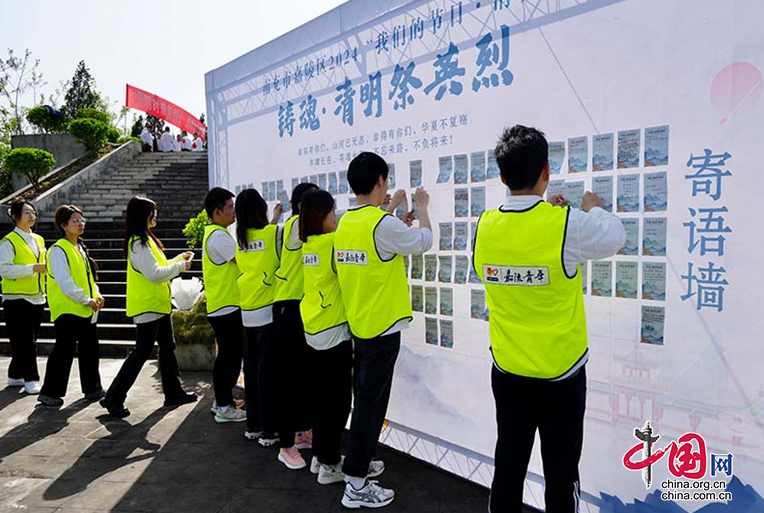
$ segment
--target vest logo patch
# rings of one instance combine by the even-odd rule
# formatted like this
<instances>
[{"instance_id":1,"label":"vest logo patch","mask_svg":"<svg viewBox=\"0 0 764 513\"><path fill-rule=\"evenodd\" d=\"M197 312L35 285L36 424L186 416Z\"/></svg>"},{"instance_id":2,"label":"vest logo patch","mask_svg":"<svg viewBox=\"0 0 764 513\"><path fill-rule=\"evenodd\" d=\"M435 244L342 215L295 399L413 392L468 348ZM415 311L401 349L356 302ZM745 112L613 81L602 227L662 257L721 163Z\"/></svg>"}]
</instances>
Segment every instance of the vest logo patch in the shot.
<instances>
[{"instance_id":1,"label":"vest logo patch","mask_svg":"<svg viewBox=\"0 0 764 513\"><path fill-rule=\"evenodd\" d=\"M484 264L483 269L484 279L485 283L501 285L526 286L546 286L550 284L549 271L547 267L500 266L488 264Z\"/></svg>"},{"instance_id":2,"label":"vest logo patch","mask_svg":"<svg viewBox=\"0 0 764 513\"><path fill-rule=\"evenodd\" d=\"M319 255L316 253L307 253L303 255L303 266L319 266Z\"/></svg>"},{"instance_id":3,"label":"vest logo patch","mask_svg":"<svg viewBox=\"0 0 764 513\"><path fill-rule=\"evenodd\" d=\"M248 241L247 246L244 251L264 251L266 246L264 240L258 239L256 240Z\"/></svg>"},{"instance_id":4,"label":"vest logo patch","mask_svg":"<svg viewBox=\"0 0 764 513\"><path fill-rule=\"evenodd\" d=\"M341 264L360 265L367 266L368 262L367 251L345 250L336 250L336 263Z\"/></svg>"}]
</instances>

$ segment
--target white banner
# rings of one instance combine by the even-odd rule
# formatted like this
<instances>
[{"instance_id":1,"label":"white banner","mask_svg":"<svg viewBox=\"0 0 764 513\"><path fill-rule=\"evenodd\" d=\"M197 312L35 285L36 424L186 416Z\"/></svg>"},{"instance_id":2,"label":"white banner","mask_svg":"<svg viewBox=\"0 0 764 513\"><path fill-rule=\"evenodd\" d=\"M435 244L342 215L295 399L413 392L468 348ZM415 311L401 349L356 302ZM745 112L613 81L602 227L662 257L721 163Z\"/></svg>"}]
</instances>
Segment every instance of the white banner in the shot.
<instances>
[{"instance_id":1,"label":"white banner","mask_svg":"<svg viewBox=\"0 0 764 513\"><path fill-rule=\"evenodd\" d=\"M470 247L476 221L483 209L499 207L505 196L492 150L503 128L518 123L540 128L548 136L553 177L550 188L578 201L585 190L595 190L623 220L630 237L621 255L583 267L591 351L584 447L581 465L582 487L588 511L621 511L617 505L649 500L655 511L699 511L710 502L742 501L735 512L764 512L764 343L761 215L750 204L764 184L756 159L764 138L764 107L761 102L764 5L759 1L675 0L351 1L310 23L206 75L212 185L261 190L271 206L287 200L297 182L310 181L334 194L340 211L353 204L346 178L347 163L362 150L381 154L391 166L391 189L404 188L410 193L420 184L430 191L436 244L429 254L408 260L415 319L405 336L394 382L386 443L489 486L495 432L485 291L470 268ZM668 448L651 465L651 489L644 488L640 449L625 468L625 454L641 442L634 433L648 422L659 437L652 452ZM543 507L541 457L537 442L529 469L526 502Z\"/></svg>"}]
</instances>

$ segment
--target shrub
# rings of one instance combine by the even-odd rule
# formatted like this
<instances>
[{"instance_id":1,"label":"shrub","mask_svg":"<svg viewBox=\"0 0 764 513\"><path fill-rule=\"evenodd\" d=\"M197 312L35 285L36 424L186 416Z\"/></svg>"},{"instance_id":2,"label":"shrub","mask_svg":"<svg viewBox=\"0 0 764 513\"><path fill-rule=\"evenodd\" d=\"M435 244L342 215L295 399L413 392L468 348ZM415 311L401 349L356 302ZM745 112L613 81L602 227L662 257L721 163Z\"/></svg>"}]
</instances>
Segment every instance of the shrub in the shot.
<instances>
[{"instance_id":1,"label":"shrub","mask_svg":"<svg viewBox=\"0 0 764 513\"><path fill-rule=\"evenodd\" d=\"M173 312L172 317L173 329L177 345L201 344L209 347L213 347L215 343L214 332L207 321L206 306L206 300L202 299L197 302L191 310L187 311L177 311Z\"/></svg>"},{"instance_id":2,"label":"shrub","mask_svg":"<svg viewBox=\"0 0 764 513\"><path fill-rule=\"evenodd\" d=\"M8 146L0 142L0 197L5 197L12 193L12 176L5 166L4 162L11 150L10 146Z\"/></svg>"},{"instance_id":3,"label":"shrub","mask_svg":"<svg viewBox=\"0 0 764 513\"><path fill-rule=\"evenodd\" d=\"M139 143L143 143L142 142L138 137L129 136L127 137L120 137L116 142L119 144L124 144L130 141L134 141Z\"/></svg>"},{"instance_id":4,"label":"shrub","mask_svg":"<svg viewBox=\"0 0 764 513\"><path fill-rule=\"evenodd\" d=\"M88 150L95 151L101 148L107 140L109 132L110 126L104 122L89 118L75 119L69 123L69 132L74 135L77 139L85 145Z\"/></svg>"},{"instance_id":5,"label":"shrub","mask_svg":"<svg viewBox=\"0 0 764 513\"><path fill-rule=\"evenodd\" d=\"M109 113L95 108L84 108L77 111L76 119L92 119L100 121L108 125L111 123L111 118Z\"/></svg>"},{"instance_id":6,"label":"shrub","mask_svg":"<svg viewBox=\"0 0 764 513\"><path fill-rule=\"evenodd\" d=\"M187 237L187 245L191 248L197 248L201 246L203 240L205 227L209 224L210 220L205 210L202 210L198 216L191 218L183 230L183 234Z\"/></svg>"},{"instance_id":7,"label":"shrub","mask_svg":"<svg viewBox=\"0 0 764 513\"><path fill-rule=\"evenodd\" d=\"M111 125L108 129L107 136L107 141L110 143L116 143L120 140L121 134L118 129L112 126Z\"/></svg>"},{"instance_id":8,"label":"shrub","mask_svg":"<svg viewBox=\"0 0 764 513\"><path fill-rule=\"evenodd\" d=\"M40 179L52 170L55 164L55 159L52 154L44 150L32 148L18 148L12 150L5 160L5 166L9 172L23 174L36 189Z\"/></svg>"},{"instance_id":9,"label":"shrub","mask_svg":"<svg viewBox=\"0 0 764 513\"><path fill-rule=\"evenodd\" d=\"M54 116L50 109L43 106L37 106L28 110L26 116L27 121L34 126L45 133L59 133L67 131L68 119L60 113L58 116Z\"/></svg>"}]
</instances>

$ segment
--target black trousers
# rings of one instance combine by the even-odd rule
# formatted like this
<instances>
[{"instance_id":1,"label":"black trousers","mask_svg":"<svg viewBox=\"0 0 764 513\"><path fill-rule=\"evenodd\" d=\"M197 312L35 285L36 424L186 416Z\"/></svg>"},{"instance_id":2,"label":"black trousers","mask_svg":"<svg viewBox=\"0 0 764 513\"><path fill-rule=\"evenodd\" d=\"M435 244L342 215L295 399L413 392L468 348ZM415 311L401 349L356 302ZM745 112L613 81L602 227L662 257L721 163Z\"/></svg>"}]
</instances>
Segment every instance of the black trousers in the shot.
<instances>
[{"instance_id":1,"label":"black trousers","mask_svg":"<svg viewBox=\"0 0 764 513\"><path fill-rule=\"evenodd\" d=\"M280 448L288 448L294 446L294 439L296 431L305 431L311 429L317 408L316 402L313 398L315 394L313 376L316 371L314 364L316 351L306 344L304 330L299 308L300 300L289 300L275 303L273 312L278 361L277 366L279 391L278 396L278 408Z\"/></svg>"},{"instance_id":2,"label":"black trousers","mask_svg":"<svg viewBox=\"0 0 764 513\"><path fill-rule=\"evenodd\" d=\"M123 405L128 392L133 385L146 361L150 358L155 340L159 345L158 358L160 369L163 393L167 399L174 399L184 394L181 383L179 367L174 353L175 345L171 316L168 314L155 321L137 324L136 346L129 354L109 388L105 400L109 405Z\"/></svg>"},{"instance_id":3,"label":"black trousers","mask_svg":"<svg viewBox=\"0 0 764 513\"><path fill-rule=\"evenodd\" d=\"M341 454L341 440L351 407L352 393L352 342L347 340L329 349L316 351L316 367L320 372L319 377L314 383L317 395L317 402L319 409L314 422L313 433L313 446L312 451L320 463L327 465L334 465L340 462Z\"/></svg>"},{"instance_id":4,"label":"black trousers","mask_svg":"<svg viewBox=\"0 0 764 513\"><path fill-rule=\"evenodd\" d=\"M152 145L146 144L147 143L142 143L142 152L152 152Z\"/></svg>"},{"instance_id":5,"label":"black trousers","mask_svg":"<svg viewBox=\"0 0 764 513\"><path fill-rule=\"evenodd\" d=\"M400 350L401 333L397 333L372 339L353 339L355 351L353 365L353 381L354 401L345 459L342 470L348 476L362 478L367 477L369 464L373 458L388 407L395 364Z\"/></svg>"},{"instance_id":6,"label":"black trousers","mask_svg":"<svg viewBox=\"0 0 764 513\"><path fill-rule=\"evenodd\" d=\"M243 352L243 329L241 311L237 309L236 311L226 315L207 318L214 331L217 345L217 353L213 370L213 384L216 402L218 406L229 406L233 404L233 389L238 380L242 366Z\"/></svg>"},{"instance_id":7,"label":"black trousers","mask_svg":"<svg viewBox=\"0 0 764 513\"><path fill-rule=\"evenodd\" d=\"M65 396L75 352L77 353L81 387L83 394L96 392L102 389L99 370L99 343L95 324L91 323L91 317L85 318L69 314L65 314L58 317L54 322L56 338L54 347L47 361L45 378L41 393L50 397L61 398Z\"/></svg>"},{"instance_id":8,"label":"black trousers","mask_svg":"<svg viewBox=\"0 0 764 513\"><path fill-rule=\"evenodd\" d=\"M12 353L12 358L7 372L10 379L22 379L26 381L39 381L40 378L36 359L37 353L36 343L39 333L44 305L35 305L23 299L16 299L3 301L4 317L8 332Z\"/></svg>"},{"instance_id":9,"label":"black trousers","mask_svg":"<svg viewBox=\"0 0 764 513\"><path fill-rule=\"evenodd\" d=\"M586 373L584 367L568 379L553 382L517 376L501 372L494 366L492 372L492 387L496 405L498 438L495 453L495 472L490 495L490 512L495 513L521 513L524 483L536 431L539 430L545 485L546 513L577 513L580 494L578 466L582 450L584 417L586 396Z\"/></svg>"},{"instance_id":10,"label":"black trousers","mask_svg":"<svg viewBox=\"0 0 764 513\"><path fill-rule=\"evenodd\" d=\"M271 323L260 327L245 327L243 352L245 383L245 398L247 414L247 430L252 431L266 431L271 433L278 430L278 418L277 410L278 406L277 395L279 389L277 381L278 375L276 367L277 362L274 335L274 325Z\"/></svg>"}]
</instances>

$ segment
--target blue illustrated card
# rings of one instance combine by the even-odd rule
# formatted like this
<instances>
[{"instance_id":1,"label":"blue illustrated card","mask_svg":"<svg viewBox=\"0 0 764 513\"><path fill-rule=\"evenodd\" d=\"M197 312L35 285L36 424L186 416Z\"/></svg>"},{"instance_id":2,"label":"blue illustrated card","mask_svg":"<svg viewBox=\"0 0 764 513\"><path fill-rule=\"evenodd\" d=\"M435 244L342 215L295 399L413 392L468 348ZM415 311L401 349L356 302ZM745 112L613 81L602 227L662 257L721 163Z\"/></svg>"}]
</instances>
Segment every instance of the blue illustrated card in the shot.
<instances>
[{"instance_id":1,"label":"blue illustrated card","mask_svg":"<svg viewBox=\"0 0 764 513\"><path fill-rule=\"evenodd\" d=\"M668 165L669 159L669 125L650 127L645 129L645 151L644 155L645 161L645 167L662 166Z\"/></svg>"},{"instance_id":2,"label":"blue illustrated card","mask_svg":"<svg viewBox=\"0 0 764 513\"><path fill-rule=\"evenodd\" d=\"M588 171L588 137L582 136L568 139L568 169L569 173L582 173Z\"/></svg>"},{"instance_id":3,"label":"blue illustrated card","mask_svg":"<svg viewBox=\"0 0 764 513\"><path fill-rule=\"evenodd\" d=\"M653 218L647 217L643 219L644 227L642 253L645 256L666 256L667 230L666 218Z\"/></svg>"},{"instance_id":4,"label":"blue illustrated card","mask_svg":"<svg viewBox=\"0 0 764 513\"><path fill-rule=\"evenodd\" d=\"M550 174L556 175L561 174L561 170L565 157L565 143L561 141L553 141L548 143L548 152L550 168Z\"/></svg>"},{"instance_id":5,"label":"blue illustrated card","mask_svg":"<svg viewBox=\"0 0 764 513\"><path fill-rule=\"evenodd\" d=\"M640 147L641 129L618 131L618 142L617 165L618 169L632 168L639 167L640 155Z\"/></svg>"},{"instance_id":6,"label":"blue illustrated card","mask_svg":"<svg viewBox=\"0 0 764 513\"><path fill-rule=\"evenodd\" d=\"M592 182L592 192L598 195L602 200L603 204L602 208L609 212L613 212L613 180L612 176L594 176Z\"/></svg>"},{"instance_id":7,"label":"blue illustrated card","mask_svg":"<svg viewBox=\"0 0 764 513\"><path fill-rule=\"evenodd\" d=\"M617 212L639 212L640 201L639 177L638 173L629 175L618 175Z\"/></svg>"},{"instance_id":8,"label":"blue illustrated card","mask_svg":"<svg viewBox=\"0 0 764 513\"><path fill-rule=\"evenodd\" d=\"M665 313L665 307L647 306L642 305L641 337L641 342L647 344L664 346Z\"/></svg>"},{"instance_id":9,"label":"blue illustrated card","mask_svg":"<svg viewBox=\"0 0 764 513\"><path fill-rule=\"evenodd\" d=\"M593 157L592 161L593 167L593 171L603 171L612 170L614 165L613 150L613 144L614 142L613 133L609 133L605 134L600 134L593 136Z\"/></svg>"},{"instance_id":10,"label":"blue illustrated card","mask_svg":"<svg viewBox=\"0 0 764 513\"><path fill-rule=\"evenodd\" d=\"M660 301L665 301L666 297L666 276L665 263L661 262L643 262L642 269L642 299Z\"/></svg>"},{"instance_id":11,"label":"blue illustrated card","mask_svg":"<svg viewBox=\"0 0 764 513\"><path fill-rule=\"evenodd\" d=\"M667 172L663 172L649 173L644 175L644 212L663 212L667 210Z\"/></svg>"}]
</instances>

